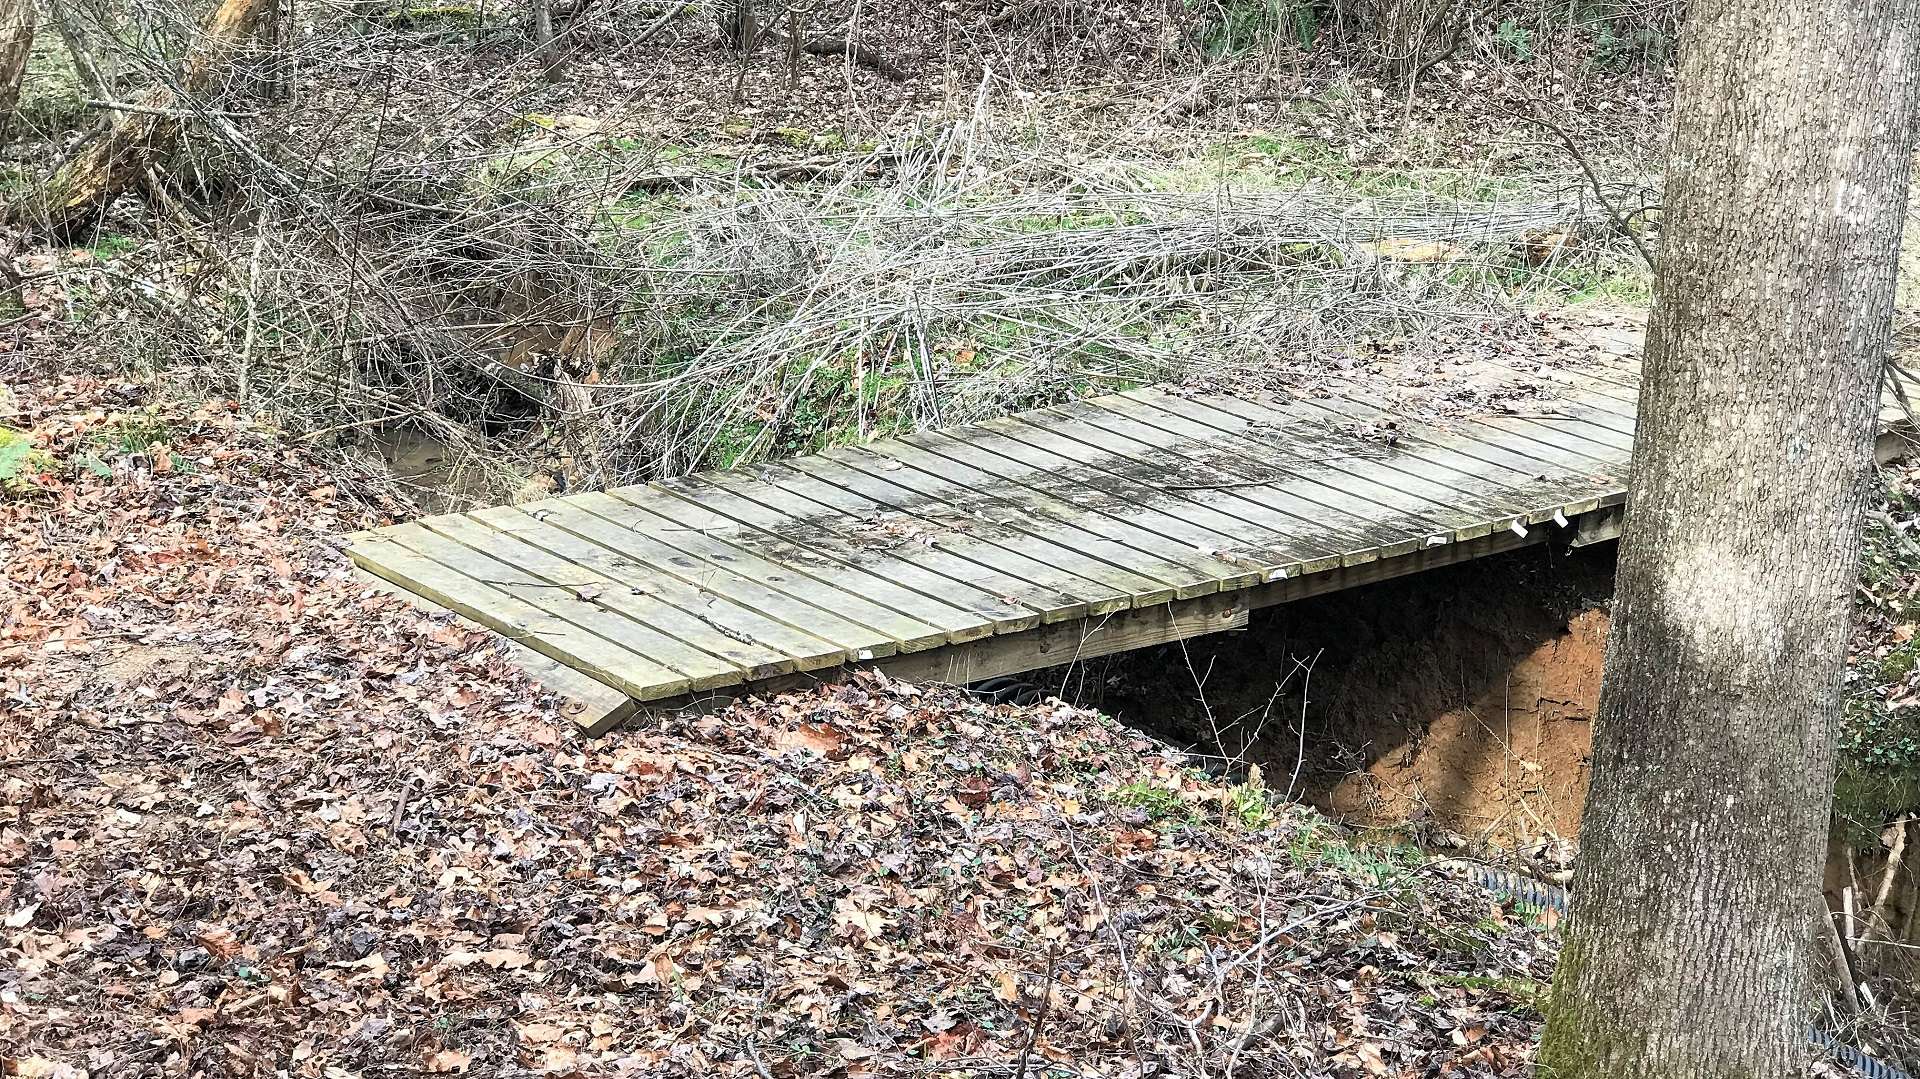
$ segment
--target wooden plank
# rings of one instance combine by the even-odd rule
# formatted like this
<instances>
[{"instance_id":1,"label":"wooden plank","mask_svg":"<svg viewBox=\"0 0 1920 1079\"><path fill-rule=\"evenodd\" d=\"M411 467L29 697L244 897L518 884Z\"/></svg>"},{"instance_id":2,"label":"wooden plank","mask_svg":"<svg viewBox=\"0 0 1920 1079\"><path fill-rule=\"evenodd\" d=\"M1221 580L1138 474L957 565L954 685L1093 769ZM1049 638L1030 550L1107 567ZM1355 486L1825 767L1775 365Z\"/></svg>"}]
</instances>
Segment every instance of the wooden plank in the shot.
<instances>
[{"instance_id":1,"label":"wooden plank","mask_svg":"<svg viewBox=\"0 0 1920 1079\"><path fill-rule=\"evenodd\" d=\"M584 592L571 585L558 585L544 580L530 570L466 546L428 529L417 522L393 526L386 534L419 553L478 582L508 594L586 632L593 633L688 678L689 688L698 689L737 682L747 671L730 660L709 653L637 621L603 604L599 595Z\"/></svg>"},{"instance_id":2,"label":"wooden plank","mask_svg":"<svg viewBox=\"0 0 1920 1079\"><path fill-rule=\"evenodd\" d=\"M1513 431L1486 424L1478 419L1455 419L1448 421L1437 421L1432 425L1451 434L1469 438L1510 451L1543 464L1594 476L1624 476L1626 463L1616 452L1609 450L1603 453L1594 447L1572 448L1560 440L1543 439L1523 430ZM1344 400L1373 406L1390 416L1405 429L1420 427L1410 417L1381 402L1371 391L1356 389L1343 395Z\"/></svg>"},{"instance_id":3,"label":"wooden plank","mask_svg":"<svg viewBox=\"0 0 1920 1079\"><path fill-rule=\"evenodd\" d=\"M926 433L939 453L954 455L953 442L1011 463L1026 475L1038 475L1045 490L1082 489L1108 512L1127 517L1205 553L1260 566L1263 578L1299 572L1307 565L1339 565L1339 552L1354 548L1360 540L1327 524L1297 523L1284 532L1262 527L1232 512L1232 506L1217 507L1217 492L1170 491L1150 485L1112 466L1114 461L1090 455L1086 446L1013 418L1003 418L964 428L965 442L948 433ZM1129 461L1125 469L1137 473L1137 462Z\"/></svg>"},{"instance_id":4,"label":"wooden plank","mask_svg":"<svg viewBox=\"0 0 1920 1079\"><path fill-rule=\"evenodd\" d=\"M1624 506L1587 515L1578 519L1575 537L1569 542L1570 547L1577 548L1618 539L1622 535L1625 518Z\"/></svg>"},{"instance_id":5,"label":"wooden plank","mask_svg":"<svg viewBox=\"0 0 1920 1079\"><path fill-rule=\"evenodd\" d=\"M647 587L682 609L753 637L796 657L813 657L825 642L844 659L868 659L896 651L945 643L947 636L935 628L896 618L877 608L879 626L867 626L850 617L868 612L862 603L842 603L833 592L816 604L796 595L791 582L796 570L717 543L707 548L729 557L723 564L703 557L701 542L672 545L597 515L577 499L545 499L519 507L499 507L473 513L488 524L621 580L643 576Z\"/></svg>"},{"instance_id":6,"label":"wooden plank","mask_svg":"<svg viewBox=\"0 0 1920 1079\"><path fill-rule=\"evenodd\" d=\"M1022 634L990 639L922 655L897 657L874 665L892 677L921 682L942 682L961 685L986 679L1076 663L1103 656L1246 627L1249 611L1243 599L1231 593L1117 612L1107 616L1045 626Z\"/></svg>"},{"instance_id":7,"label":"wooden plank","mask_svg":"<svg viewBox=\"0 0 1920 1079\"><path fill-rule=\"evenodd\" d=\"M1152 605L1174 598L1189 598L1219 590L1217 580L1131 547L1095 529L1091 516L1075 506L1019 486L996 482L995 478L964 466L956 467L901 440L889 439L869 446L833 449L819 455L908 490L914 495L994 523L1025 538L1014 542L1018 550L1091 579L1127 590L1134 606Z\"/></svg>"},{"instance_id":8,"label":"wooden plank","mask_svg":"<svg viewBox=\"0 0 1920 1079\"><path fill-rule=\"evenodd\" d=\"M575 626L505 592L481 583L427 557L395 540L392 528L357 535L348 553L356 565L415 594L458 613L639 700L660 700L685 693L692 686L689 678L631 650Z\"/></svg>"},{"instance_id":9,"label":"wooden plank","mask_svg":"<svg viewBox=\"0 0 1920 1079\"><path fill-rule=\"evenodd\" d=\"M866 541L831 527L820 506L744 472L716 472L662 481L659 486L720 519L730 521L745 531L739 538L767 552L783 552L788 561L817 563L817 573L841 582L877 603L928 622L940 620L953 643L1039 624L1039 613L1006 597L996 595L968 580L955 579L938 571L954 560L921 548L870 547ZM934 566L922 564L930 555Z\"/></svg>"},{"instance_id":10,"label":"wooden plank","mask_svg":"<svg viewBox=\"0 0 1920 1079\"><path fill-rule=\"evenodd\" d=\"M1403 556L1354 567L1343 567L1326 573L1259 586L1243 593L1249 606L1256 609L1363 586L1427 570L1469 561L1544 542L1551 535L1546 529L1532 529L1523 534L1504 530L1464 542L1429 548ZM1572 524L1577 529L1595 513L1573 519Z\"/></svg>"},{"instance_id":11,"label":"wooden plank","mask_svg":"<svg viewBox=\"0 0 1920 1079\"><path fill-rule=\"evenodd\" d=\"M1151 595L1155 603L1172 597L1172 588L1158 581L1108 565L1076 552L1068 542L1054 542L1043 533L1020 528L993 515L988 515L918 492L909 485L914 473L896 479L859 468L842 459L823 455L787 462L790 466L881 507L921 521L931 528L939 528L943 521L961 534L983 542L978 559L1040 587L1050 588L1084 605L1080 614L1101 614L1136 606L1135 596Z\"/></svg>"},{"instance_id":12,"label":"wooden plank","mask_svg":"<svg viewBox=\"0 0 1920 1079\"><path fill-rule=\"evenodd\" d=\"M659 481L647 488L621 488L612 493L659 516L683 517L690 512L706 524L696 530L701 536L724 535L774 561L791 565L798 574L834 584L841 592L853 595L855 607L864 611L869 605L944 630L950 643L991 633L996 620L1038 619L1031 610L980 589L954 582L890 551L866 545L858 538L841 534L817 520L822 507L743 472L717 471Z\"/></svg>"},{"instance_id":13,"label":"wooden plank","mask_svg":"<svg viewBox=\"0 0 1920 1079\"><path fill-rule=\"evenodd\" d=\"M1576 490L1616 486L1613 478L1598 476L1585 460L1580 467L1546 461L1513 450L1508 442L1492 443L1472 436L1479 432L1423 425L1401 430L1401 444L1424 459L1457 461L1460 469L1504 476L1516 490L1529 490L1534 483L1546 486L1549 496L1542 501L1550 505L1558 501L1550 496L1553 488L1562 483ZM1398 422L1399 417L1353 398L1337 397L1322 399L1300 399L1297 406L1358 423ZM1238 401L1217 397L1206 400L1210 407L1245 415Z\"/></svg>"},{"instance_id":14,"label":"wooden plank","mask_svg":"<svg viewBox=\"0 0 1920 1079\"><path fill-rule=\"evenodd\" d=\"M487 631L510 662L560 700L559 711L585 735L596 736L619 725L635 713L640 702L620 691L494 630L356 566L352 572L367 590L395 598L428 615L451 620L472 631Z\"/></svg>"},{"instance_id":15,"label":"wooden plank","mask_svg":"<svg viewBox=\"0 0 1920 1079\"><path fill-rule=\"evenodd\" d=\"M587 494L556 500L549 517L542 502L529 512L622 555L654 562L699 589L732 598L765 617L816 637L826 637L858 657L930 647L951 639L951 634L867 597L859 581L840 582L830 566L818 567L738 536L722 538L705 526L712 513L647 489L620 488L618 493L648 497L616 497L616 493ZM674 518L676 508L688 511Z\"/></svg>"},{"instance_id":16,"label":"wooden plank","mask_svg":"<svg viewBox=\"0 0 1920 1079\"><path fill-rule=\"evenodd\" d=\"M1273 557L1292 561L1304 572L1317 572L1348 560L1374 557L1379 547L1367 536L1372 523L1300 503L1289 513L1243 497L1233 482L1222 483L1219 473L1169 450L1093 426L1038 412L1008 418L1009 424L993 429L1014 439L1063 448L1058 452L1075 454L1077 461L1115 468L1117 474L1159 497L1175 498L1214 511L1218 527Z\"/></svg>"},{"instance_id":17,"label":"wooden plank","mask_svg":"<svg viewBox=\"0 0 1920 1079\"><path fill-rule=\"evenodd\" d=\"M1043 621L1060 621L1082 616L1089 611L1089 601L1049 584L1034 581L1024 574L1044 575L1034 564L964 532L956 521L943 524L940 532L931 535L918 531L919 520L783 462L757 466L754 473L764 481L770 481L782 492L810 501L839 529L850 523L905 533L895 541L913 545L912 560L938 571L957 583L971 583L1037 612ZM1100 600L1112 610L1116 602L1124 607L1124 596L1106 595Z\"/></svg>"},{"instance_id":18,"label":"wooden plank","mask_svg":"<svg viewBox=\"0 0 1920 1079\"><path fill-rule=\"evenodd\" d=\"M1594 446L1579 438L1552 438L1553 432L1522 425L1497 423L1483 417L1474 417L1450 422L1445 429L1457 433L1470 433L1471 437L1518 452L1542 461L1570 468L1585 468L1599 475L1626 476L1631 454L1622 454L1608 447Z\"/></svg>"},{"instance_id":19,"label":"wooden plank","mask_svg":"<svg viewBox=\"0 0 1920 1079\"><path fill-rule=\"evenodd\" d=\"M555 583L585 583L594 587L593 601L746 670L750 679L835 664L854 657L854 650L764 619L734 608L703 601L700 593L652 567L629 566L624 576L601 549L527 514L495 514L479 520L453 516L427 519L421 523L468 546ZM621 579L635 567L650 570L644 585ZM580 555L578 560L556 553L555 547ZM615 570L603 573L597 566Z\"/></svg>"},{"instance_id":20,"label":"wooden plank","mask_svg":"<svg viewBox=\"0 0 1920 1079\"><path fill-rule=\"evenodd\" d=\"M1492 417L1521 419L1551 431L1562 434L1569 433L1610 449L1623 450L1630 455L1635 433L1635 421L1619 417L1598 408L1593 397L1569 397L1556 402L1551 409L1534 412L1516 413L1510 417L1505 413L1487 413Z\"/></svg>"},{"instance_id":21,"label":"wooden plank","mask_svg":"<svg viewBox=\"0 0 1920 1079\"><path fill-rule=\"evenodd\" d=\"M1354 468L1367 463L1365 455L1379 453L1381 448L1349 438L1336 442L1304 443L1288 452L1271 443L1242 437L1240 433L1197 409L1183 405L1178 398L1149 401L1125 394L1089 402L1183 438L1213 439L1241 450L1255 460L1266 457L1281 474L1365 499L1394 512L1437 524L1441 530L1428 536L1447 541L1485 535L1490 529L1487 521L1504 515L1500 507L1489 499L1443 487L1435 488L1414 477L1390 473L1384 482Z\"/></svg>"},{"instance_id":22,"label":"wooden plank","mask_svg":"<svg viewBox=\"0 0 1920 1079\"><path fill-rule=\"evenodd\" d=\"M1190 442L1162 445L1167 436L1145 425L1118 415L1095 410L1085 419L1071 411L1073 405L1044 410L1064 420L1054 428L1062 434L1107 447L1119 447L1133 442L1134 451L1171 467L1170 462L1184 457L1189 464L1178 476L1182 482L1214 483L1242 504L1248 517L1282 527L1286 517L1302 521L1324 520L1333 514L1360 534L1362 547L1342 554L1342 564L1352 564L1412 551L1423 545L1427 537L1442 530L1434 521L1400 515L1386 507L1313 484L1271 480L1274 470L1219 445Z\"/></svg>"},{"instance_id":23,"label":"wooden plank","mask_svg":"<svg viewBox=\"0 0 1920 1079\"><path fill-rule=\"evenodd\" d=\"M1180 600L1238 587L1264 579L1260 569L1214 557L1211 545L1200 547L1142 526L1108 499L1102 500L1080 485L1046 486L1035 471L943 435L931 432L891 441L888 454L922 473L942 475L980 491L1003 490L1017 491L1018 503L1042 508L1051 517L1072 523L1078 533L1111 536L1111 542L1138 554L1154 575L1175 585Z\"/></svg>"},{"instance_id":24,"label":"wooden plank","mask_svg":"<svg viewBox=\"0 0 1920 1079\"><path fill-rule=\"evenodd\" d=\"M1588 504L1569 511L1565 497L1571 484L1577 489L1585 480L1545 479L1536 473L1510 469L1451 450L1446 443L1454 440L1436 440L1423 431L1405 432L1395 446L1376 445L1377 460L1333 463L1341 470L1365 472L1378 483L1402 482L1432 499L1451 498L1456 506L1480 506L1479 523L1454 530L1454 541L1481 536L1515 518L1531 522L1551 519L1557 509L1564 514L1592 508ZM1251 440L1283 448L1299 441L1301 429L1325 428L1324 417L1341 415L1305 401L1285 415L1234 399L1211 397L1176 397L1157 391L1139 391L1137 397L1157 407L1173 409ZM1285 427L1263 425L1279 414L1293 417Z\"/></svg>"}]
</instances>

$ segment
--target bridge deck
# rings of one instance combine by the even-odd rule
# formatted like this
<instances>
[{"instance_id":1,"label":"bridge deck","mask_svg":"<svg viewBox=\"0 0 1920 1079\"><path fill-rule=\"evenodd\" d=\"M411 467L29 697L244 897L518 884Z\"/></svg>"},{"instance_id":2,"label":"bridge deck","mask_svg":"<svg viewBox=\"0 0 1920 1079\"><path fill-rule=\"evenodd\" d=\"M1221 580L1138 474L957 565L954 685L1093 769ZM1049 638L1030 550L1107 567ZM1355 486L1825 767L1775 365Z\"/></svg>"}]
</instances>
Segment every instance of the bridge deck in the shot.
<instances>
[{"instance_id":1,"label":"bridge deck","mask_svg":"<svg viewBox=\"0 0 1920 1079\"><path fill-rule=\"evenodd\" d=\"M1441 373L1478 411L1450 416L1411 406L1394 387L1356 381L1305 396L1190 394L1149 388L777 463L420 520L356 535L350 553L363 569L641 702L775 685L800 675L871 662L906 677L969 681L1245 625L1250 608L1492 552L1556 534L1572 537L1622 503L1634 430L1636 367L1623 353L1600 353L1558 369L1461 362ZM581 724L596 733L626 713L596 708ZM1506 408L1487 403L1518 382L1531 388Z\"/></svg>"}]
</instances>

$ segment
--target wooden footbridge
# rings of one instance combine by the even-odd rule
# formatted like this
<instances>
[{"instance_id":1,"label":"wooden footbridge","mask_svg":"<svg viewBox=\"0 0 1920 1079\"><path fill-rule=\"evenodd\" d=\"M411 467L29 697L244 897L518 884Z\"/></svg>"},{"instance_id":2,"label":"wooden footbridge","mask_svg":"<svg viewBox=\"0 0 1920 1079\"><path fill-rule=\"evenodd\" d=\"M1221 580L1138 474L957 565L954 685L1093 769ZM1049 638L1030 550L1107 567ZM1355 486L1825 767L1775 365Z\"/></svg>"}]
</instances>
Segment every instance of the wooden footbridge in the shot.
<instances>
[{"instance_id":1,"label":"wooden footbridge","mask_svg":"<svg viewBox=\"0 0 1920 1079\"><path fill-rule=\"evenodd\" d=\"M1404 378L1341 379L1311 393L1138 390L776 463L419 520L355 535L349 552L361 568L412 595L470 618L510 639L535 673L577 702L579 725L595 734L623 721L639 704L771 690L868 664L909 679L964 683L1245 626L1251 609L1557 538L1577 545L1617 536L1632 444L1638 380L1633 348L1586 348L1560 366L1482 361L1443 364Z\"/></svg>"}]
</instances>

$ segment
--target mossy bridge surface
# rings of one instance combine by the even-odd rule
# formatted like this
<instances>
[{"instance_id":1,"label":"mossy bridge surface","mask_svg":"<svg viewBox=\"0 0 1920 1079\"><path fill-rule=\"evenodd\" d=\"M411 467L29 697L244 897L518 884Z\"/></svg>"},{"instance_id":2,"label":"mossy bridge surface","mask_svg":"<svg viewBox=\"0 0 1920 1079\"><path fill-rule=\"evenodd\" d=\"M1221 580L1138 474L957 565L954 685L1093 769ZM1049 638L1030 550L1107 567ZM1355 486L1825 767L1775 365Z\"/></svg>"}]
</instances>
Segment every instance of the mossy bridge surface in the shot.
<instances>
[{"instance_id":1,"label":"mossy bridge surface","mask_svg":"<svg viewBox=\"0 0 1920 1079\"><path fill-rule=\"evenodd\" d=\"M778 689L869 665L909 679L964 683L1245 626L1251 609L1546 541L1582 544L1617 536L1634 436L1638 373L1630 331L1600 329L1542 357L1454 359L1330 379L1306 391L1141 389L779 462L413 521L354 535L349 553L361 568L416 598L471 618L510 640L529 668L575 701L579 725L594 734L618 724L640 705ZM1902 414L1891 388L1884 417L1891 431Z\"/></svg>"}]
</instances>

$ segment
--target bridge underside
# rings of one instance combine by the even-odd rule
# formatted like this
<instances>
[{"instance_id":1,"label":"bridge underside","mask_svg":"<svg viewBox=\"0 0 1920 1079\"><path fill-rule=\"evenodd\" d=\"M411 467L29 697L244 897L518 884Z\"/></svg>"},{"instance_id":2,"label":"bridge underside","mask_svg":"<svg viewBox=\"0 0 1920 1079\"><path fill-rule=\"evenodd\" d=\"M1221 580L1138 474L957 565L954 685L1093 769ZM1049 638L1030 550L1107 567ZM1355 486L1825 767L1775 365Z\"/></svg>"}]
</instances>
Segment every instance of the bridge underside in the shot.
<instances>
[{"instance_id":1,"label":"bridge underside","mask_svg":"<svg viewBox=\"0 0 1920 1079\"><path fill-rule=\"evenodd\" d=\"M537 676L576 701L581 729L599 734L641 707L781 689L869 666L909 680L974 681L1245 626L1249 610L1545 541L1587 543L1617 536L1634 431L1638 348L1619 330L1573 341L1558 361L1453 360L1332 381L1302 393L1235 387L1145 389L749 468L424 519L356 535L350 553L359 567L417 599L460 613L509 639Z\"/></svg>"}]
</instances>

